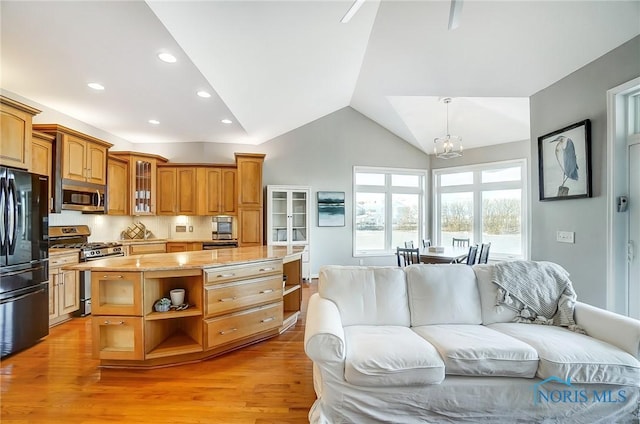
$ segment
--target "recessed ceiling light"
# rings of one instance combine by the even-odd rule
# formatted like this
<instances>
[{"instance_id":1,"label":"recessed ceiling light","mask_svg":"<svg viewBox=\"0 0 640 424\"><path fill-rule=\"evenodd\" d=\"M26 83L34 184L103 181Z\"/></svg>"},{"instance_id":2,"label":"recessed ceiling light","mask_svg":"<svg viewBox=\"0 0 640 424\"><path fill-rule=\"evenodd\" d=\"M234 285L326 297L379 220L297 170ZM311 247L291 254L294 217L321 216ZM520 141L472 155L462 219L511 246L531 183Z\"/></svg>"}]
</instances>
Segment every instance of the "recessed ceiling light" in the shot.
<instances>
[{"instance_id":1,"label":"recessed ceiling light","mask_svg":"<svg viewBox=\"0 0 640 424\"><path fill-rule=\"evenodd\" d=\"M148 122L151 124L156 125L160 124L160 121L154 119L150 119Z\"/></svg>"},{"instance_id":2,"label":"recessed ceiling light","mask_svg":"<svg viewBox=\"0 0 640 424\"><path fill-rule=\"evenodd\" d=\"M88 83L88 87L89 87L95 90L104 90L105 88L104 86L98 83L92 82L93 83Z\"/></svg>"},{"instance_id":3,"label":"recessed ceiling light","mask_svg":"<svg viewBox=\"0 0 640 424\"><path fill-rule=\"evenodd\" d=\"M212 95L208 92L203 90L197 92L197 95L203 98L210 98L211 96Z\"/></svg>"},{"instance_id":4,"label":"recessed ceiling light","mask_svg":"<svg viewBox=\"0 0 640 424\"><path fill-rule=\"evenodd\" d=\"M231 124L232 122L232 121L228 119L225 119L221 120L222 123L227 124Z\"/></svg>"},{"instance_id":5,"label":"recessed ceiling light","mask_svg":"<svg viewBox=\"0 0 640 424\"><path fill-rule=\"evenodd\" d=\"M169 53L160 53L159 55L158 53L158 58L163 61L167 63L174 63L177 61L176 57L172 55Z\"/></svg>"}]
</instances>

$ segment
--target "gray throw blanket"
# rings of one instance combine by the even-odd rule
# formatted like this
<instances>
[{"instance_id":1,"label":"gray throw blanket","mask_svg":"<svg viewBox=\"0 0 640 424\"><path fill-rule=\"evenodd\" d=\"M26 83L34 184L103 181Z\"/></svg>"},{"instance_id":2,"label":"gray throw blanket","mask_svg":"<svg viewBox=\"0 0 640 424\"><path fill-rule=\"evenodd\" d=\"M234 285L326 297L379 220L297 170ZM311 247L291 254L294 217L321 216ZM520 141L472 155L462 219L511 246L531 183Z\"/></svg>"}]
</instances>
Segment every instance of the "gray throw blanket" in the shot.
<instances>
[{"instance_id":1,"label":"gray throw blanket","mask_svg":"<svg viewBox=\"0 0 640 424\"><path fill-rule=\"evenodd\" d=\"M582 329L576 325L573 317L575 304L577 297L569 277L569 273L559 265L549 262L515 261L498 263L494 267L493 282L499 286L496 302L497 308L506 307L517 312L514 322L553 325L567 327L574 332L585 333Z\"/></svg>"}]
</instances>

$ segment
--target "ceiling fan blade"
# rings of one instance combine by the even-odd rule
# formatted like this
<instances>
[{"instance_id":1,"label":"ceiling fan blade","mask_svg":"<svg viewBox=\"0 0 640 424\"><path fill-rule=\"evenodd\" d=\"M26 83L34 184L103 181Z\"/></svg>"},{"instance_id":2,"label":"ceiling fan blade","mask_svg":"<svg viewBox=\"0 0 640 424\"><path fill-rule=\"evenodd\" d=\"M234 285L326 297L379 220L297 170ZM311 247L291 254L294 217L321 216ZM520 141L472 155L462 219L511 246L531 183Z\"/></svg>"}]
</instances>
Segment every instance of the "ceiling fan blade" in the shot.
<instances>
[{"instance_id":1,"label":"ceiling fan blade","mask_svg":"<svg viewBox=\"0 0 640 424\"><path fill-rule=\"evenodd\" d=\"M448 29L451 30L458 28L460 23L463 3L463 0L451 0L450 13L449 18Z\"/></svg>"}]
</instances>

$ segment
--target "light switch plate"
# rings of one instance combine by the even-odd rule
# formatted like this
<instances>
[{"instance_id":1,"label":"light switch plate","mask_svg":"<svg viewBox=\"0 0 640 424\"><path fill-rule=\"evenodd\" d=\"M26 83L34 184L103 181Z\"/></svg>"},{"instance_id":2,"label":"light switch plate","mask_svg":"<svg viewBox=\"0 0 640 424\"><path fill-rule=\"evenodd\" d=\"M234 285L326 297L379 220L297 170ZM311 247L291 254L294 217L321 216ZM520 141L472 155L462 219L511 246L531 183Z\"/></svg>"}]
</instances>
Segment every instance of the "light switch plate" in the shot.
<instances>
[{"instance_id":1,"label":"light switch plate","mask_svg":"<svg viewBox=\"0 0 640 424\"><path fill-rule=\"evenodd\" d=\"M565 231L557 231L557 236L556 238L557 242L567 243L571 243L571 244L575 243L575 232Z\"/></svg>"}]
</instances>

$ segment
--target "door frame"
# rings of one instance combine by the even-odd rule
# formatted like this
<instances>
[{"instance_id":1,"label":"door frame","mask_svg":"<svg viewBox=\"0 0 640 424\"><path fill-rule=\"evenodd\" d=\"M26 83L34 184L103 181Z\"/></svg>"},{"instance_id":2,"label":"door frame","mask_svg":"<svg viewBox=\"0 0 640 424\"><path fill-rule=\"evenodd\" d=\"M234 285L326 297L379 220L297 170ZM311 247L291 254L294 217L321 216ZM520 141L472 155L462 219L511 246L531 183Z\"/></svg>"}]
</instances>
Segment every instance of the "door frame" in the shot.
<instances>
[{"instance_id":1,"label":"door frame","mask_svg":"<svg viewBox=\"0 0 640 424\"><path fill-rule=\"evenodd\" d=\"M616 212L616 197L628 193L627 129L628 121L626 100L628 95L640 88L640 76L607 91L606 97L607 103L607 227L606 296L606 309L626 315L629 313L628 304L625 300L628 296L628 279L626 261L622 267L617 258L626 258L628 226L628 215ZM618 295L619 291L625 292L623 296Z\"/></svg>"}]
</instances>

